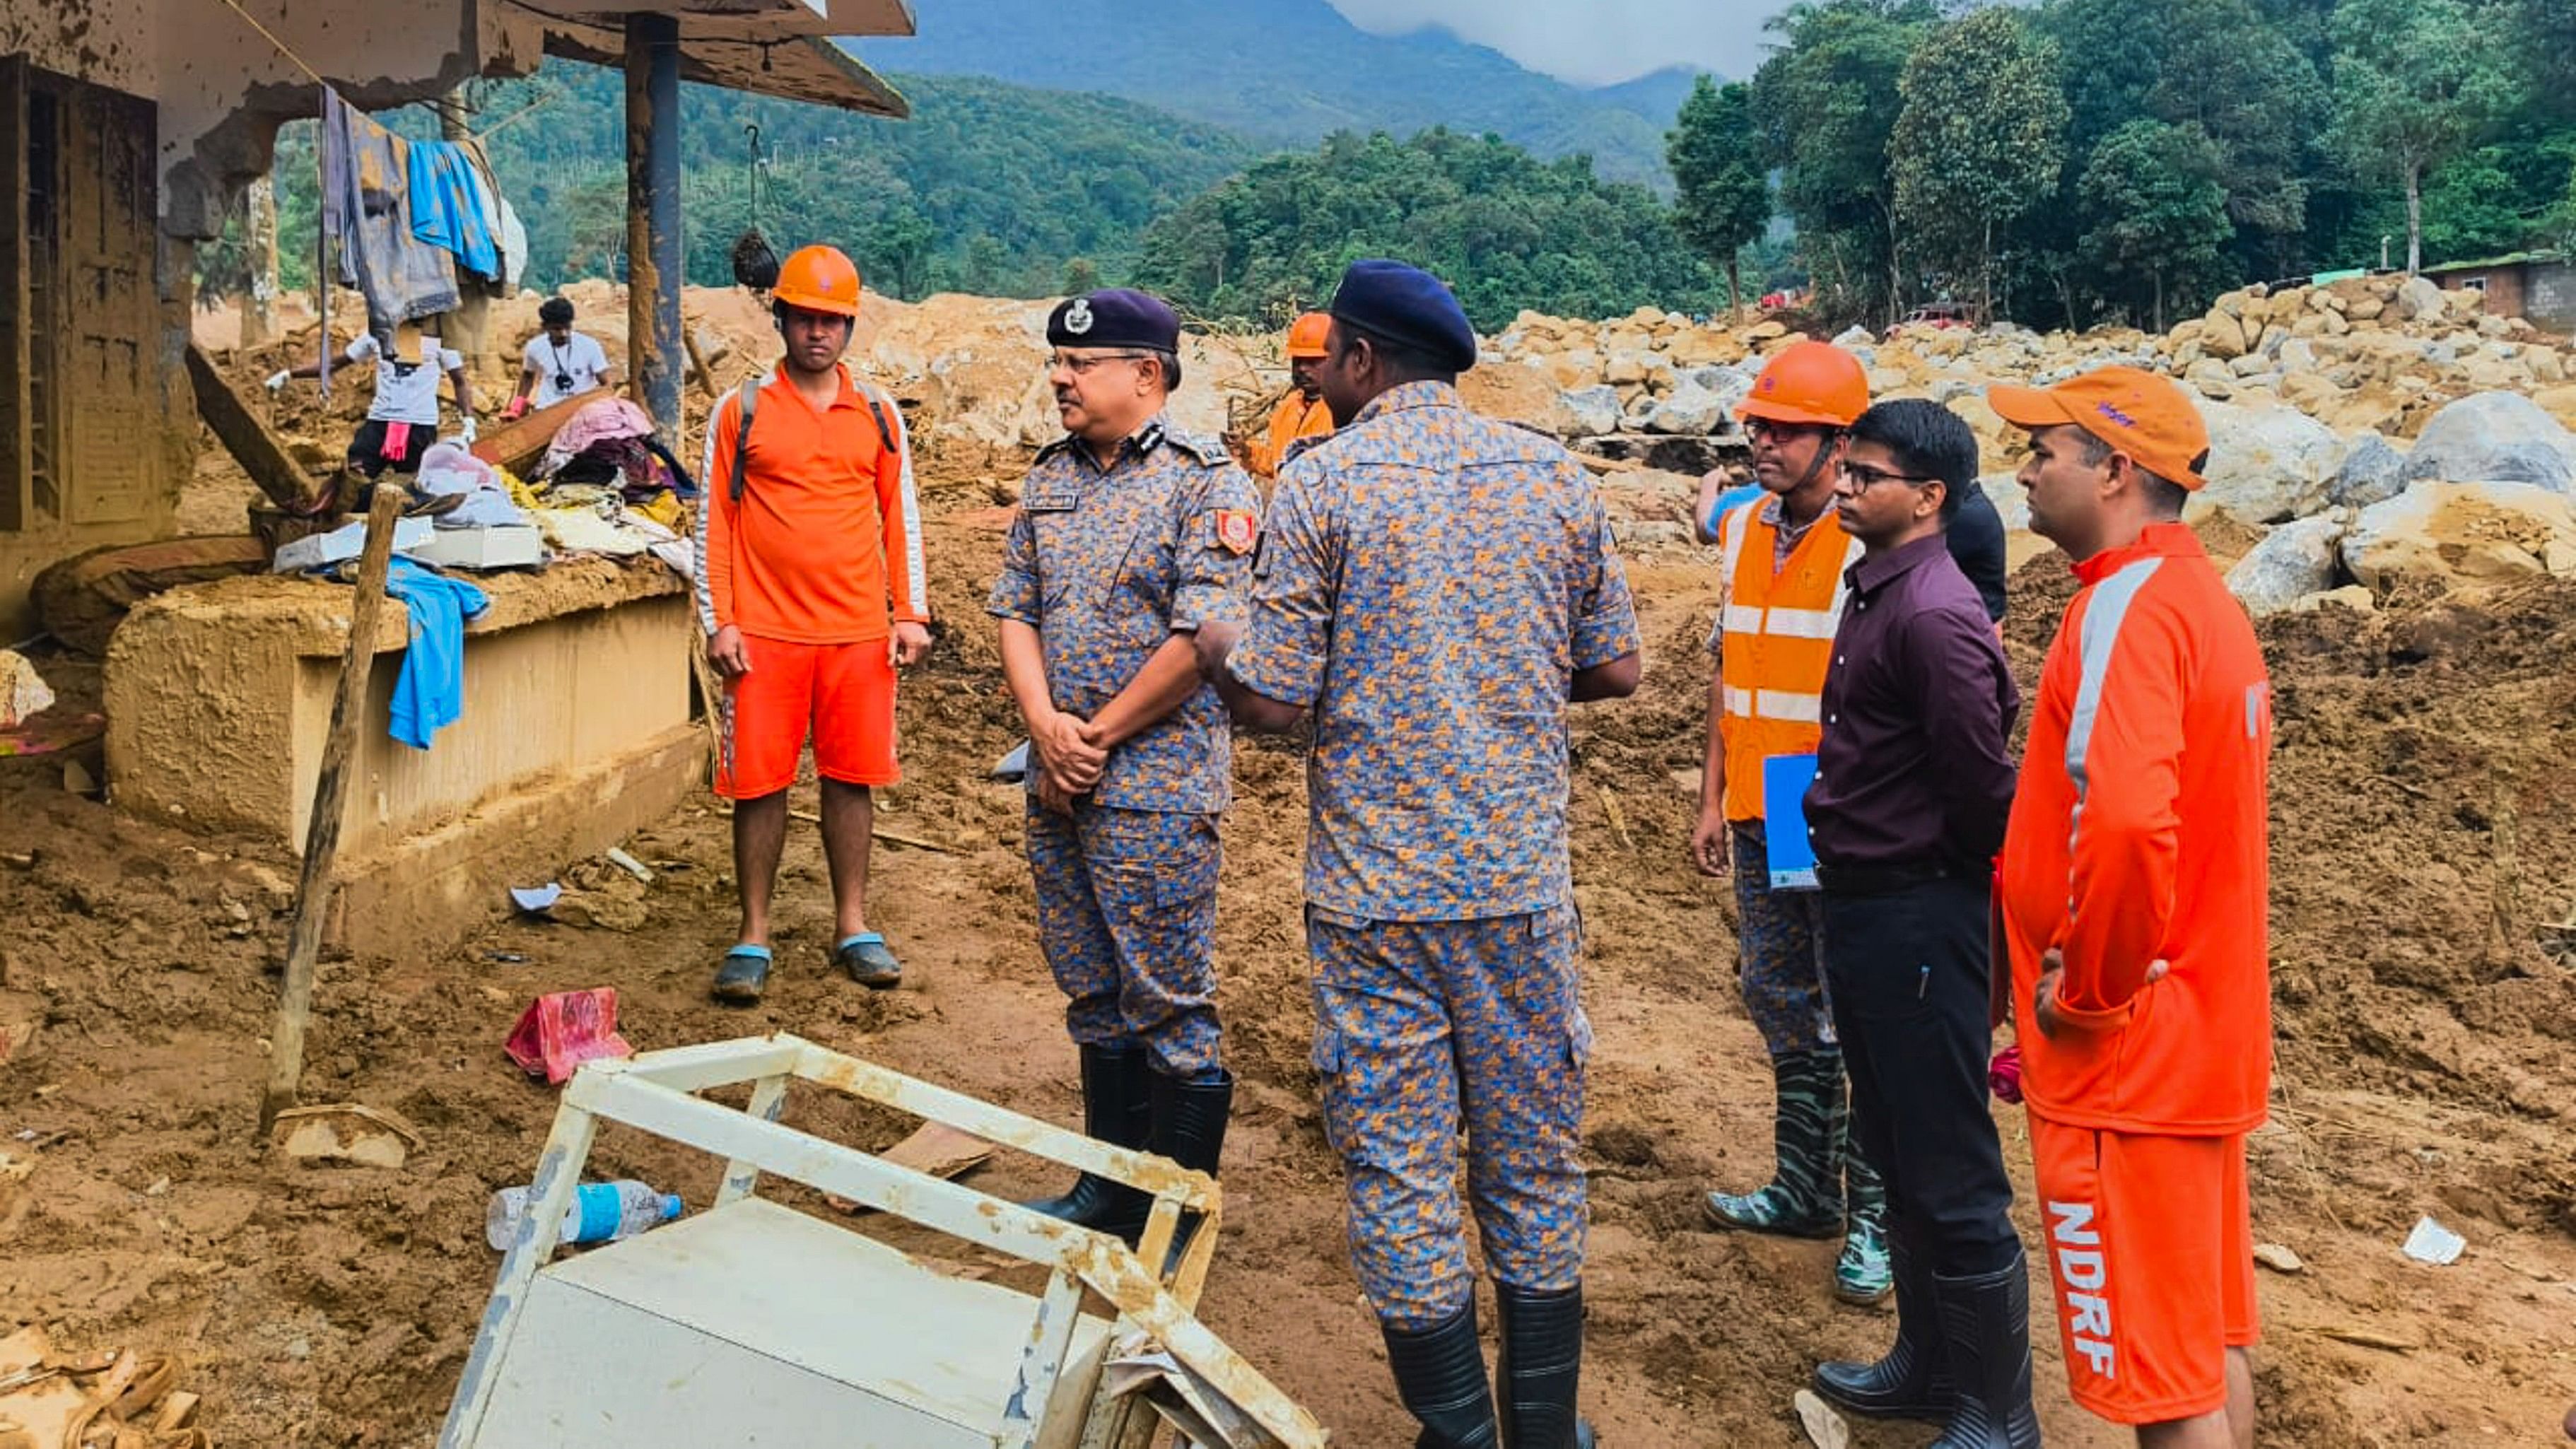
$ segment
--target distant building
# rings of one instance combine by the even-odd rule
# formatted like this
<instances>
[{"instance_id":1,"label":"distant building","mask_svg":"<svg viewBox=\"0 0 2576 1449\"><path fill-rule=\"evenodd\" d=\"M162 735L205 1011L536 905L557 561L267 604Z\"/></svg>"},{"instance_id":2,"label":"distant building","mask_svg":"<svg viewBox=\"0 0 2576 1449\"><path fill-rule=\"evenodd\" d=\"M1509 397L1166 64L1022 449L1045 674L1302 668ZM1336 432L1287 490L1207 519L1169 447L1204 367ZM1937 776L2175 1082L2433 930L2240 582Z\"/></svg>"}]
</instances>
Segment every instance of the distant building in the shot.
<instances>
[{"instance_id":1,"label":"distant building","mask_svg":"<svg viewBox=\"0 0 2576 1449\"><path fill-rule=\"evenodd\" d=\"M2455 263L2424 268L2423 274L2445 290L2473 289L2485 293L2487 314L2522 317L2539 327L2564 335L2576 334L2576 259L2560 251L2532 251L2472 262Z\"/></svg>"}]
</instances>

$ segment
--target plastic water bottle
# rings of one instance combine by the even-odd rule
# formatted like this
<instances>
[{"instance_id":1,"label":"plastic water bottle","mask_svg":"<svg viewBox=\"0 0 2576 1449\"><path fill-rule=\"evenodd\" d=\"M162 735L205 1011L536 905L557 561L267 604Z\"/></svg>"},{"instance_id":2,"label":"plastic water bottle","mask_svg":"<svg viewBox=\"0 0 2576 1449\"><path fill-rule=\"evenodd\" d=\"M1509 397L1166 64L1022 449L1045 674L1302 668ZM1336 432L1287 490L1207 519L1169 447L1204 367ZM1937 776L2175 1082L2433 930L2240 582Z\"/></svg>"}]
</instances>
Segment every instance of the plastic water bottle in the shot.
<instances>
[{"instance_id":1,"label":"plastic water bottle","mask_svg":"<svg viewBox=\"0 0 2576 1449\"><path fill-rule=\"evenodd\" d=\"M680 1196L662 1194L640 1181L622 1180L612 1182L581 1184L562 1226L562 1243L589 1243L627 1239L680 1216L684 1209ZM508 1187L495 1193L487 1210L487 1241L494 1250L506 1252L514 1242L530 1196L528 1187Z\"/></svg>"}]
</instances>

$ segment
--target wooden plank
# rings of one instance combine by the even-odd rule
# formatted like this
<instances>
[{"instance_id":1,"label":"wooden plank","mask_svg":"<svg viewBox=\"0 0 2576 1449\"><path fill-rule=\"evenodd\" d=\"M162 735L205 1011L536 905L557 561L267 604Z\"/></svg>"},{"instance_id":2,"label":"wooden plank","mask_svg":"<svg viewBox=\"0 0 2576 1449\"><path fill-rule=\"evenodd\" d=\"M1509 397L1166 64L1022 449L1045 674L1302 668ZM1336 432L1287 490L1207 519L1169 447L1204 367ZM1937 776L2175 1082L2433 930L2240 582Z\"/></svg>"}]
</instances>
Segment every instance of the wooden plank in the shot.
<instances>
[{"instance_id":1,"label":"wooden plank","mask_svg":"<svg viewBox=\"0 0 2576 1449\"><path fill-rule=\"evenodd\" d=\"M259 1115L258 1140L265 1143L280 1111L293 1104L299 1088L305 1032L309 1022L312 983L332 891L331 876L347 801L359 728L365 715L366 685L373 663L394 532L405 495L396 488L380 488L374 494L353 602L350 631L312 806L288 947L277 1023L271 1038L271 1068Z\"/></svg>"},{"instance_id":2,"label":"wooden plank","mask_svg":"<svg viewBox=\"0 0 2576 1449\"><path fill-rule=\"evenodd\" d=\"M315 481L271 432L247 399L234 389L201 347L192 342L187 349L186 362L200 414L225 448L261 491L280 507L297 512L307 511L316 495Z\"/></svg>"},{"instance_id":3,"label":"wooden plank","mask_svg":"<svg viewBox=\"0 0 2576 1449\"><path fill-rule=\"evenodd\" d=\"M483 433L469 450L475 457L524 478L541 459L561 428L584 407L616 394L598 389L534 411L515 421Z\"/></svg>"}]
</instances>

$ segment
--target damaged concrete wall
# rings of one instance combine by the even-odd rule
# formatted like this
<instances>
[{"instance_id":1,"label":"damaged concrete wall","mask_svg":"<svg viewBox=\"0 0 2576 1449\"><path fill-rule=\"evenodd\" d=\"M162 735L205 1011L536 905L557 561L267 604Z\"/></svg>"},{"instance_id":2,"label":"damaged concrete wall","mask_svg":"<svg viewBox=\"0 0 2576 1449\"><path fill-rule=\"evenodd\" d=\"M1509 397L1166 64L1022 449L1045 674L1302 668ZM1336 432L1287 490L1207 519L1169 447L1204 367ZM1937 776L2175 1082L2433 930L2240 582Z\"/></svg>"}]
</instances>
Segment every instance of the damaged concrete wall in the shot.
<instances>
[{"instance_id":1,"label":"damaged concrete wall","mask_svg":"<svg viewBox=\"0 0 2576 1449\"><path fill-rule=\"evenodd\" d=\"M23 55L36 67L141 96L153 96L158 88L160 54L158 19L163 0L0 0L0 55Z\"/></svg>"}]
</instances>

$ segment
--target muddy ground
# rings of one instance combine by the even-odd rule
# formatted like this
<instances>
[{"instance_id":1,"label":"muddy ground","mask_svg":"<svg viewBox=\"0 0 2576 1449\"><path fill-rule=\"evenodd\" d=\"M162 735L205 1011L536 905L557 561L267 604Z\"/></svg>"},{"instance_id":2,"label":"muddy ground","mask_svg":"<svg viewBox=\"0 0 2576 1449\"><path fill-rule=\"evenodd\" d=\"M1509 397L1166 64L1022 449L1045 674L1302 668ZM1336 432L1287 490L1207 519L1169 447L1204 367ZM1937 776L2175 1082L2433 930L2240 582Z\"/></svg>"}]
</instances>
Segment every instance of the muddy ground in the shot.
<instances>
[{"instance_id":1,"label":"muddy ground","mask_svg":"<svg viewBox=\"0 0 2576 1449\"><path fill-rule=\"evenodd\" d=\"M726 819L703 798L626 846L661 870L650 891L593 862L566 871L631 931L504 921L449 950L324 964L305 1096L398 1109L427 1139L403 1170L298 1168L251 1141L292 868L243 844L143 823L62 790L58 766L0 760L0 1158L0 1329L43 1321L61 1342L178 1353L223 1446L427 1445L433 1438L498 1262L481 1240L487 1196L529 1175L555 1101L502 1058L501 1040L531 996L577 986L618 987L626 1035L645 1048L785 1029L1052 1120L1078 1122L1074 1061L1035 944L1017 795L983 776L1017 735L980 603L999 551L1001 516L981 487L932 495L940 647L903 694L905 770L886 823L950 850L879 848L873 915L909 962L903 991L872 997L824 970L830 919L818 844L801 831L786 857L780 972L768 1003L747 1013L709 1004L704 980L732 933ZM2266 626L2280 721L2273 807L2279 1062L2275 1117L2252 1144L2257 1239L2295 1249L2305 1273L2265 1274L2259 1380L2268 1443L2343 1446L2546 1443L2576 1392L2576 1171L2562 1137L2576 1047L2576 972L2540 944L2576 896L2576 587L2558 583L2465 606L2406 600L2387 613L2297 615ZM1594 1200L1586 1406L1612 1446L1800 1444L1786 1403L1817 1355L1874 1351L1891 1329L1884 1313L1835 1306L1826 1290L1831 1247L1728 1235L1702 1225L1699 1193L1755 1185L1768 1170L1768 1070L1733 990L1730 898L1684 866L1705 679L1697 646L1713 606L1704 563L1676 553L1636 562L1651 664L1639 699L1577 711L1574 869L1591 942L1584 997L1598 1033L1587 1141ZM1411 1442L1343 1252L1339 1183L1313 1108L1296 871L1303 821L1301 757L1268 740L1240 751L1238 804L1229 821L1220 953L1230 1060L1242 1082L1225 1171L1229 1211L1203 1315L1351 1445ZM717 1165L611 1129L593 1164L706 1202ZM2010 631L2025 681L2069 585L2047 557L2023 571ZM2039 1292L2042 1412L2053 1444L2123 1442L2070 1407ZM879 1148L904 1124L800 1094L790 1122ZM2397 1244L2425 1212L2466 1234L2470 1251L2447 1269L2407 1262ZM1000 1194L1054 1187L1038 1164L1001 1160L978 1180ZM1927 1431L1856 1426L1860 1446L1915 1445ZM2027 1187L2026 1130L2001 1108L2009 1158Z\"/></svg>"}]
</instances>

